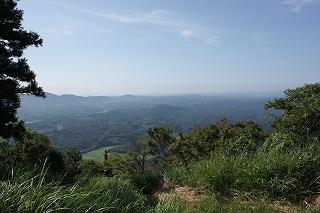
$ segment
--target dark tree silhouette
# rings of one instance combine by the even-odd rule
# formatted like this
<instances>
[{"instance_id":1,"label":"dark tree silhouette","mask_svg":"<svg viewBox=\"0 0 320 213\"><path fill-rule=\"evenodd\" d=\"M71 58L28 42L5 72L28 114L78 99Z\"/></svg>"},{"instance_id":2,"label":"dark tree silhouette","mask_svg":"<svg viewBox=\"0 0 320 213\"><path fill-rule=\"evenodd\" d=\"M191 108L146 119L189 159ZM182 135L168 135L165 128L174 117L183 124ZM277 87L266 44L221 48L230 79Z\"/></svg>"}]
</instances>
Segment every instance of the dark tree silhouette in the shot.
<instances>
[{"instance_id":1,"label":"dark tree silhouette","mask_svg":"<svg viewBox=\"0 0 320 213\"><path fill-rule=\"evenodd\" d=\"M32 95L40 97L46 97L41 87L39 87L35 79L36 76L27 63L27 59L23 57L23 52L27 47L32 46L38 47L42 45L42 40L37 33L27 31L23 28L21 23L23 19L23 11L17 8L17 0L0 0L0 136L4 138L9 138L13 137L18 139L25 130L23 122L17 118L17 110L20 106L20 94Z\"/></svg>"}]
</instances>

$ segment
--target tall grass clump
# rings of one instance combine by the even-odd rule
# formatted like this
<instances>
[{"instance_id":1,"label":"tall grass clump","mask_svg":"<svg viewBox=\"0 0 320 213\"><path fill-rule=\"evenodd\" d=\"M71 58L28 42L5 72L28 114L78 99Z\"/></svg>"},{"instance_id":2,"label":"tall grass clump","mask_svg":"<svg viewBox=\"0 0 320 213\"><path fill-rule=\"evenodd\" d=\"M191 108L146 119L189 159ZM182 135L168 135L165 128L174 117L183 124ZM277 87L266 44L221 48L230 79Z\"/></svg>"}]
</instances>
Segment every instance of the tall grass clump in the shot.
<instances>
[{"instance_id":1,"label":"tall grass clump","mask_svg":"<svg viewBox=\"0 0 320 213\"><path fill-rule=\"evenodd\" d=\"M249 202L230 202L220 201L214 198L208 198L210 199L205 199L199 202L199 203L196 208L197 210L196 212L206 213L210 213L214 212L219 213L229 213L240 212L257 213L255 212L264 213L277 213L281 212L269 206L265 203L261 201Z\"/></svg>"},{"instance_id":2,"label":"tall grass clump","mask_svg":"<svg viewBox=\"0 0 320 213\"><path fill-rule=\"evenodd\" d=\"M41 173L30 178L28 174L13 178L13 179L0 182L0 212L5 213L17 212L22 213L26 213L61 212L65 213L82 212L144 212L147 207L145 197L131 184L129 180L123 180L119 178L95 178L86 183L80 183L67 187L63 187L56 183L45 183L45 173Z\"/></svg>"},{"instance_id":3,"label":"tall grass clump","mask_svg":"<svg viewBox=\"0 0 320 213\"><path fill-rule=\"evenodd\" d=\"M271 150L267 152L262 149L253 155L242 154L235 156L231 156L219 153L214 155L210 158L185 167L172 169L166 172L166 176L170 178L171 180L193 186L203 187L213 192L225 195L234 190L239 190L247 192L265 195L271 198L278 198L296 202L317 194L320 192L320 146L316 144L312 144L302 148L293 148L286 150Z\"/></svg>"},{"instance_id":4,"label":"tall grass clump","mask_svg":"<svg viewBox=\"0 0 320 213\"><path fill-rule=\"evenodd\" d=\"M186 201L182 199L178 196L167 196L159 202L156 206L153 211L149 211L151 212L158 213L185 213L189 212L189 213L193 212L191 210L190 204L189 206Z\"/></svg>"},{"instance_id":5,"label":"tall grass clump","mask_svg":"<svg viewBox=\"0 0 320 213\"><path fill-rule=\"evenodd\" d=\"M239 201L231 202L219 200L214 196L203 199L195 203L191 203L187 201L176 195L168 196L161 200L152 212L159 213L219 213L223 213L246 212L250 212L255 213L253 212L268 213L276 213L280 212L262 201L247 202L243 201L241 202Z\"/></svg>"}]
</instances>

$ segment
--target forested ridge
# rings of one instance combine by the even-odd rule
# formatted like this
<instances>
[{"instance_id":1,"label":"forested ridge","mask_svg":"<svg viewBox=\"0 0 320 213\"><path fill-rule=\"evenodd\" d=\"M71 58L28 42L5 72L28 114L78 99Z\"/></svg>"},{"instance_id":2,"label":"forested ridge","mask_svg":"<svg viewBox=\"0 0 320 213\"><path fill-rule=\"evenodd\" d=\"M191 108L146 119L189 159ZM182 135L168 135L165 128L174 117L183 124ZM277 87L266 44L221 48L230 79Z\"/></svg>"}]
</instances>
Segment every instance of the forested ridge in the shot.
<instances>
[{"instance_id":1,"label":"forested ridge","mask_svg":"<svg viewBox=\"0 0 320 213\"><path fill-rule=\"evenodd\" d=\"M252 120L259 124L264 130L270 130L269 124L273 117L270 113L264 110L264 105L270 98L256 97L245 97L205 96L196 95L174 96L130 96L108 97L85 97L65 95L59 96L48 94L46 99L39 99L28 96L22 96L21 106L17 114L26 122L26 127L36 130L49 136L53 144L59 148L64 148L72 146L77 148L84 152L93 150L103 147L127 144L138 139L146 136L146 129L156 125L163 125L173 129L174 131L185 133L194 128L209 124L217 121L223 117L227 117L231 122L243 120Z\"/></svg>"}]
</instances>

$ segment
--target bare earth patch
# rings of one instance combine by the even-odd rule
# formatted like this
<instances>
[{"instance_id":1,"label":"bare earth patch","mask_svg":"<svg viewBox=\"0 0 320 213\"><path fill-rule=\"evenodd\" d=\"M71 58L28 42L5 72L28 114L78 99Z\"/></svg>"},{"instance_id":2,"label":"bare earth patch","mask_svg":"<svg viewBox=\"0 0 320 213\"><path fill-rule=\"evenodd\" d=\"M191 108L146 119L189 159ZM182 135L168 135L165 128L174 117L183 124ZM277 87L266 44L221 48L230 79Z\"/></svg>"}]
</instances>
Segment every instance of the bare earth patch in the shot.
<instances>
[{"instance_id":1,"label":"bare earth patch","mask_svg":"<svg viewBox=\"0 0 320 213\"><path fill-rule=\"evenodd\" d=\"M281 212L286 213L298 213L299 211L299 209L289 205L289 204L278 201L276 201L271 204L271 207Z\"/></svg>"},{"instance_id":2,"label":"bare earth patch","mask_svg":"<svg viewBox=\"0 0 320 213\"><path fill-rule=\"evenodd\" d=\"M177 196L185 201L192 206L196 205L200 201L206 197L205 190L200 188L196 188L190 187L183 185L179 185L172 183L168 180L165 179L160 186L158 191L154 194L154 198L158 200L158 201L162 201L173 196ZM297 213L307 209L292 205L290 203L278 201L274 201L269 205L274 209L284 213ZM254 202L253 198L250 198L250 196L246 196L235 193L231 200L226 198L226 201L233 202L244 203L249 203ZM314 199L312 206L320 207L320 195Z\"/></svg>"},{"instance_id":3,"label":"bare earth patch","mask_svg":"<svg viewBox=\"0 0 320 213\"><path fill-rule=\"evenodd\" d=\"M204 191L202 189L179 185L174 184L167 180L164 180L160 188L154 195L155 198L159 200L163 200L167 197L172 196L178 196L190 204L194 204L201 200L202 199L204 195Z\"/></svg>"},{"instance_id":4,"label":"bare earth patch","mask_svg":"<svg viewBox=\"0 0 320 213\"><path fill-rule=\"evenodd\" d=\"M320 207L320 195L316 197L314 201L314 205L317 207Z\"/></svg>"}]
</instances>

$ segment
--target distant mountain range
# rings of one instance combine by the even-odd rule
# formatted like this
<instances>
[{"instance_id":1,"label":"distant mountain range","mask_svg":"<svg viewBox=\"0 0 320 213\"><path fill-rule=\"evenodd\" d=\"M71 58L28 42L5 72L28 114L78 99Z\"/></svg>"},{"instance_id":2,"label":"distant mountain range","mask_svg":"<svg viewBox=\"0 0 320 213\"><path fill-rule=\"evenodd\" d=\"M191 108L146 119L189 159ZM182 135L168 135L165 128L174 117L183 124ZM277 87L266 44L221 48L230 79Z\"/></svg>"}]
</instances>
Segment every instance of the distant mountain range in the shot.
<instances>
[{"instance_id":1,"label":"distant mountain range","mask_svg":"<svg viewBox=\"0 0 320 213\"><path fill-rule=\"evenodd\" d=\"M253 120L259 123L263 128L268 129L269 124L271 117L264 109L264 105L271 97L258 98L254 97L218 96L185 95L181 96L136 96L130 95L114 97L104 96L98 96L86 97L71 95L64 95L60 96L48 93L46 99L29 96L21 96L22 106L19 111L19 115L26 123L28 127L39 131L49 135L53 143L61 148L74 146L84 151L89 151L100 147L126 144L145 136L145 130L149 127L157 125L164 125L172 128L178 132L184 132L196 127L214 122L223 117L227 117L230 121L241 120Z\"/></svg>"}]
</instances>

